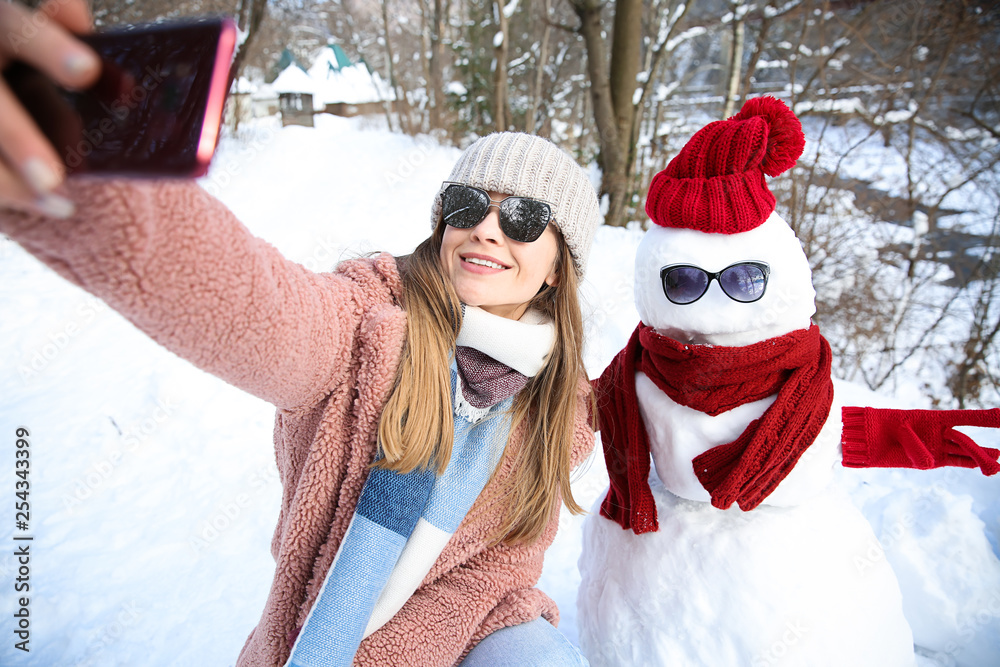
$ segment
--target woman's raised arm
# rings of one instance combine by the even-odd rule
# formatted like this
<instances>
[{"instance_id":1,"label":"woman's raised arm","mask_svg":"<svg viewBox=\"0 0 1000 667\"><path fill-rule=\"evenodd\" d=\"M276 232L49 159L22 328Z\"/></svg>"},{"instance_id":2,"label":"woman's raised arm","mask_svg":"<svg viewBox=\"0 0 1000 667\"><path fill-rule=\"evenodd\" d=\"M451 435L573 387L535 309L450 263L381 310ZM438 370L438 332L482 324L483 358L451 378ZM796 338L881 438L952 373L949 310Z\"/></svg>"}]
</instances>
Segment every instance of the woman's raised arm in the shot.
<instances>
[{"instance_id":1,"label":"woman's raised arm","mask_svg":"<svg viewBox=\"0 0 1000 667\"><path fill-rule=\"evenodd\" d=\"M328 393L348 364L353 339L369 306L393 305L398 294L398 278L393 260L375 262L383 268L362 279L338 274L317 274L283 257L274 247L251 234L222 203L191 181L116 181L82 177L69 179L64 187L77 204L77 213L64 219L14 212L0 213L0 229L62 276L98 296L159 343L203 369L282 408L295 408L315 402Z\"/></svg>"}]
</instances>

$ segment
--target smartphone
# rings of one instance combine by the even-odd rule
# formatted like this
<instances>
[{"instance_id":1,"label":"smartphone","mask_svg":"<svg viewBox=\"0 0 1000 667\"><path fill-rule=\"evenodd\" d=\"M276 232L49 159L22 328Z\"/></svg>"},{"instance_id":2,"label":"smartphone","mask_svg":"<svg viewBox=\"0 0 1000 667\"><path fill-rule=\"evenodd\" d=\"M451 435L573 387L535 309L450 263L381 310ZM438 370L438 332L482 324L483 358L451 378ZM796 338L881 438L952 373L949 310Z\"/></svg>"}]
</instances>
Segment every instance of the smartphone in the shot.
<instances>
[{"instance_id":1,"label":"smartphone","mask_svg":"<svg viewBox=\"0 0 1000 667\"><path fill-rule=\"evenodd\" d=\"M229 71L236 43L236 26L232 20L221 16L156 23L119 26L79 37L99 54L103 63L101 77L92 88L82 91L63 90L26 64L15 62L3 71L7 82L63 159L69 173L89 173L137 177L197 177L206 173L218 140L229 83Z\"/></svg>"}]
</instances>

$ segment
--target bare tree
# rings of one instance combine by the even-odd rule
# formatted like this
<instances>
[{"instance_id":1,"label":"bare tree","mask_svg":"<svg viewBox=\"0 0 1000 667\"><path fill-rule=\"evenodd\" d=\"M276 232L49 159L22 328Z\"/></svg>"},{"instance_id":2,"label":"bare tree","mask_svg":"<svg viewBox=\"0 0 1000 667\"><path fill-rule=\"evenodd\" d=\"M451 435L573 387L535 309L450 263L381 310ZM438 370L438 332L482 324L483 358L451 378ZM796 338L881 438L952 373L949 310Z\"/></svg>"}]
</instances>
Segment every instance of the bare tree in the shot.
<instances>
[{"instance_id":1,"label":"bare tree","mask_svg":"<svg viewBox=\"0 0 1000 667\"><path fill-rule=\"evenodd\" d=\"M543 84L548 56L549 43L552 27L549 20L551 0L543 0L542 14L544 19L542 23L542 35L535 58L535 74L531 90L531 103L526 117L525 132L531 134L535 132L538 121L537 116L541 101Z\"/></svg>"},{"instance_id":2,"label":"bare tree","mask_svg":"<svg viewBox=\"0 0 1000 667\"><path fill-rule=\"evenodd\" d=\"M729 75L727 79L725 90L725 104L722 117L728 117L734 114L738 99L744 53L745 39L746 12L747 8L743 0L732 0L732 27L729 64Z\"/></svg>"},{"instance_id":3,"label":"bare tree","mask_svg":"<svg viewBox=\"0 0 1000 667\"><path fill-rule=\"evenodd\" d=\"M992 242L976 269L975 275L979 278L971 292L971 321L964 341L959 341L960 353L948 379L948 386L960 409L974 406L985 407L996 405L995 397L1000 396L1000 374L991 357L997 356L997 346L1000 341L1000 262L1000 210L998 210L990 236Z\"/></svg>"},{"instance_id":4,"label":"bare tree","mask_svg":"<svg viewBox=\"0 0 1000 667\"><path fill-rule=\"evenodd\" d=\"M443 81L444 52L443 47L443 31L446 14L442 0L433 0L433 7L430 24L430 48L428 72L429 105L430 113L430 128L435 129L442 127L442 114L444 90Z\"/></svg>"},{"instance_id":5,"label":"bare tree","mask_svg":"<svg viewBox=\"0 0 1000 667\"><path fill-rule=\"evenodd\" d=\"M399 83L395 73L395 66L389 17L388 0L381 0L381 7L384 41L386 76L389 83L396 96L397 108L400 112L398 117L405 118L409 117L405 112L408 106L405 93ZM402 127L406 128L406 124Z\"/></svg>"},{"instance_id":6,"label":"bare tree","mask_svg":"<svg viewBox=\"0 0 1000 667\"><path fill-rule=\"evenodd\" d=\"M610 66L611 96L616 120L618 141L622 144L622 151L625 155L626 164L630 160L632 151L631 142L633 121L635 114L635 103L634 98L637 91L637 84L636 80L640 63L640 44L642 36L642 16L643 4L642 0L616 0Z\"/></svg>"},{"instance_id":7,"label":"bare tree","mask_svg":"<svg viewBox=\"0 0 1000 667\"><path fill-rule=\"evenodd\" d=\"M510 129L511 125L511 119L508 86L509 18L517 6L519 0L511 0L510 4L505 6L502 0L494 0L494 13L497 24L497 32L494 37L493 43L494 49L494 116L495 128L498 132Z\"/></svg>"},{"instance_id":8,"label":"bare tree","mask_svg":"<svg viewBox=\"0 0 1000 667\"><path fill-rule=\"evenodd\" d=\"M236 21L240 30L245 36L238 48L230 68L230 82L237 80L241 72L248 53L259 33L262 24L267 14L267 0L239 0L236 13Z\"/></svg>"},{"instance_id":9,"label":"bare tree","mask_svg":"<svg viewBox=\"0 0 1000 667\"><path fill-rule=\"evenodd\" d=\"M569 0L580 21L579 31L586 46L588 71L593 115L597 130L600 149L599 160L602 170L602 193L609 197L609 206L605 218L605 224L622 225L627 186L626 176L627 150L620 133L611 82L606 45L601 17L604 4L599 0ZM622 43L632 39L638 39L638 35L616 35L614 40L620 53L633 50ZM624 70L628 69L623 62L618 66ZM635 82L635 69L630 82ZM628 3L634 0L621 0ZM624 55L618 58L623 61Z\"/></svg>"}]
</instances>

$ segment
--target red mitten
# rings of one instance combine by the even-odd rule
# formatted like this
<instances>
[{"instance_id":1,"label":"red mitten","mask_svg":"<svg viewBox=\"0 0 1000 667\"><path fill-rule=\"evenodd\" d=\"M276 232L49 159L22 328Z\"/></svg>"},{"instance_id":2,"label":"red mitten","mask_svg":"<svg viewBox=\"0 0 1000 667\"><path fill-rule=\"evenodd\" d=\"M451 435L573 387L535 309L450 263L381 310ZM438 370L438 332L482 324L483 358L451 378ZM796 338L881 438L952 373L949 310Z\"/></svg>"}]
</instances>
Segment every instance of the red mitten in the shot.
<instances>
[{"instance_id":1,"label":"red mitten","mask_svg":"<svg viewBox=\"0 0 1000 667\"><path fill-rule=\"evenodd\" d=\"M857 468L868 467L893 467L925 469L948 466L973 468L978 466L986 476L1000 472L1000 466L997 462L1000 450L981 447L966 435L951 427L958 425L977 426L1000 428L1000 409L980 410L908 410L844 407L842 411L843 424L842 445L844 466Z\"/></svg>"}]
</instances>

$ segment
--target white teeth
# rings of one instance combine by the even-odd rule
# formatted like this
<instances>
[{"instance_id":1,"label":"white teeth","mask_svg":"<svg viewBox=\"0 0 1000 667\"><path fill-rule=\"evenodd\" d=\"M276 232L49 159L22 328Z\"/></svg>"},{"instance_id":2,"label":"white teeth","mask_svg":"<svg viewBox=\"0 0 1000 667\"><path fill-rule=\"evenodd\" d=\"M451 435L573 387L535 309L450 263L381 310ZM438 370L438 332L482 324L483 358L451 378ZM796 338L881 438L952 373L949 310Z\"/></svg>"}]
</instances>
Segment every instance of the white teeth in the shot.
<instances>
[{"instance_id":1,"label":"white teeth","mask_svg":"<svg viewBox=\"0 0 1000 667\"><path fill-rule=\"evenodd\" d=\"M505 267L495 262L478 258L465 258L465 261L470 263L488 267L498 269L504 269Z\"/></svg>"}]
</instances>

